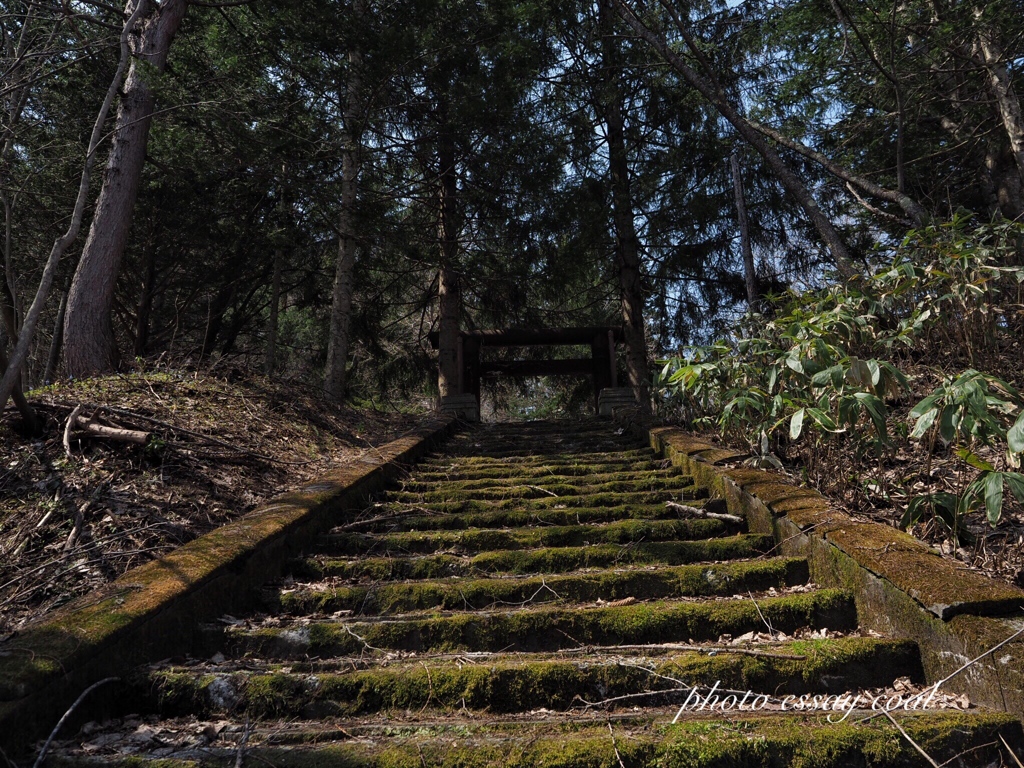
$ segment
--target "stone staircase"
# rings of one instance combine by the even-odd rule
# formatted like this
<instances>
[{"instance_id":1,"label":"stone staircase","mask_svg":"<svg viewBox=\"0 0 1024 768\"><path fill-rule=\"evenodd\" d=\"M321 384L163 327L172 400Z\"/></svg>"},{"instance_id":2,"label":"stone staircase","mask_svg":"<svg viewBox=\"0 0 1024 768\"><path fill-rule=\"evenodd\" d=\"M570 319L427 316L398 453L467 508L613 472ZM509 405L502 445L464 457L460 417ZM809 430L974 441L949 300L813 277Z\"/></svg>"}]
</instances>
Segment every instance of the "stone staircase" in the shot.
<instances>
[{"instance_id":1,"label":"stone staircase","mask_svg":"<svg viewBox=\"0 0 1024 768\"><path fill-rule=\"evenodd\" d=\"M939 709L936 698L891 712L898 726L871 704L913 697L925 682L916 644L861 631L852 594L809 584L805 560L775 556L773 537L748 533L685 475L606 423L486 425L458 435L362 513L318 540L315 550L292 564L290 576L263 589L260 613L225 617L205 630L202 653L137 669L113 693L111 718L85 723L50 749L47 765L193 766L398 766L620 768L647 766L796 766L1015 765L1006 745L1020 746L1020 722L1004 713Z\"/></svg>"}]
</instances>

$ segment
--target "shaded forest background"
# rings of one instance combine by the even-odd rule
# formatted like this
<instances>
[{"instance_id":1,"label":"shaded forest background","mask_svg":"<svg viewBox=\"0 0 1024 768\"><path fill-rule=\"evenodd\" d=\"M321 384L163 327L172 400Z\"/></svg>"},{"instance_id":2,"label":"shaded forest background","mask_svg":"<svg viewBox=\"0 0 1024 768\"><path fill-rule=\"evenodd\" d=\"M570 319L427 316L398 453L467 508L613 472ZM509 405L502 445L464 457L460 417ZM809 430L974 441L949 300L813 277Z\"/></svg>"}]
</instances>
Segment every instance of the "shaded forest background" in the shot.
<instances>
[{"instance_id":1,"label":"shaded forest background","mask_svg":"<svg viewBox=\"0 0 1024 768\"><path fill-rule=\"evenodd\" d=\"M623 325L622 376L660 416L749 451L748 463L789 471L853 513L908 528L969 566L1024 584L1024 379L1021 375L1024 323L1024 121L1016 91L1024 52L1024 2L789 0L551 2L544 0L354 0L303 3L263 0L6 0L0 7L0 192L3 277L0 281L0 400L7 408L0 432L0 632L250 508L285 484L406 429L409 417L372 411L421 411L452 386L451 363L431 352L427 333L491 328ZM516 390L484 388L531 416L590 406L589 382L551 380ZM148 445L106 444L82 431L102 414L152 433Z\"/></svg>"},{"instance_id":2,"label":"shaded forest background","mask_svg":"<svg viewBox=\"0 0 1024 768\"><path fill-rule=\"evenodd\" d=\"M810 0L719 2L408 0L304 3L129 0L125 8L96 0L11 0L0 13L3 47L0 126L5 364L23 335L24 363L4 378L24 392L66 376L80 377L155 360L202 367L235 363L317 383L331 396L390 404L437 390L426 334L443 324L443 295L453 296L460 328L620 324L631 294L644 312L632 350L644 363L713 339L762 295L868 272L907 231L969 210L981 221L1022 214L1024 128L1013 80L1020 63L1024 17L1020 2L962 3L928 0L895 3ZM82 187L87 156L96 164Z\"/></svg>"}]
</instances>

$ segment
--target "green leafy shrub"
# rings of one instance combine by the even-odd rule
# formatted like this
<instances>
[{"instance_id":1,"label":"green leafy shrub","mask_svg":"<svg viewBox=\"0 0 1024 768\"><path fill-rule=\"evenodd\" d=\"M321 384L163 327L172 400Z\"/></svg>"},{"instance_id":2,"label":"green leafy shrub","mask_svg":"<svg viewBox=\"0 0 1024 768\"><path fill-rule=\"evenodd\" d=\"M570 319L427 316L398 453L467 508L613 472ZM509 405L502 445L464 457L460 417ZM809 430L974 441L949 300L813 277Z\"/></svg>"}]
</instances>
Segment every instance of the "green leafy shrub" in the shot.
<instances>
[{"instance_id":1,"label":"green leafy shrub","mask_svg":"<svg viewBox=\"0 0 1024 768\"><path fill-rule=\"evenodd\" d=\"M805 468L815 463L854 470L860 478L868 460L880 463L909 441L921 441L930 457L938 446L951 448L963 462L958 493L936 492L910 500L902 525L917 523L929 512L958 538L965 515L983 505L993 526L1000 519L1004 486L1024 503L1024 476L1014 472L1024 449L1024 402L1016 389L1003 380L975 369L972 364L990 357L1008 333L1021 328L1021 290L1024 268L1016 265L1024 226L1007 221L973 227L966 217L908 234L884 267L868 277L839 286L777 297L766 314L747 314L731 337L665 361L655 383L664 404L675 409L683 421L697 428L715 428L728 440L748 443L759 463L777 464L793 450L802 452ZM910 371L926 373L925 362L969 367L943 379L942 385L912 408L913 429L892 414L912 393ZM1002 470L978 457L976 447L1006 445Z\"/></svg>"}]
</instances>

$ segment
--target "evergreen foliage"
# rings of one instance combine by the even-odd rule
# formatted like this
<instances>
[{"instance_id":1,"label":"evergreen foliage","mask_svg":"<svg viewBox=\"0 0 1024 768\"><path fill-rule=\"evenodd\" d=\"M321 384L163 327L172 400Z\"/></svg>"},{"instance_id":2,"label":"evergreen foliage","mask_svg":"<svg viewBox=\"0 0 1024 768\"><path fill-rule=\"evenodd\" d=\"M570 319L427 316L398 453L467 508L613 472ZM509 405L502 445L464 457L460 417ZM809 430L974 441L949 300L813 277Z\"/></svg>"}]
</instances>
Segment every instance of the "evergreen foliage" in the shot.
<instances>
[{"instance_id":1,"label":"evergreen foliage","mask_svg":"<svg viewBox=\"0 0 1024 768\"><path fill-rule=\"evenodd\" d=\"M462 328L621 323L606 114L609 80L603 66L599 4L452 0L300 4L255 0L220 8L193 6L173 42L167 70L150 78L157 97L141 187L111 315L122 360L162 358L198 366L261 365L274 337L273 373L317 381L327 358L346 149L353 141L361 167L352 221L356 239L347 386L351 397L385 403L431 391L434 366L424 335L437 327L439 139L447 136L455 150L457 254L453 267L462 288ZM824 0L668 3L658 6L615 0L610 7L633 10L690 67L710 80L799 175L842 237L857 267L869 272L877 246L904 239L916 205L935 226L968 212L1011 220L1021 214L1024 143L1014 85L1024 30L1020 3L911 2L900 5ZM740 159L758 281L764 294L826 284L834 275L827 250L772 168L710 101L619 17L611 19L620 96L651 359L710 340L731 328L747 305L728 156ZM11 2L0 13L3 38L0 182L8 346L35 291L44 255L68 217L92 121L115 68L122 15L109 5ZM859 373L823 407L808 403L792 429L825 430L877 409L893 391L862 384L877 359L885 387L897 387L876 348L821 353ZM996 318L955 283L953 273L943 311L965 312L962 326L887 309L982 356ZM79 237L63 261L23 378L26 388L62 374L47 370L61 302L83 243ZM882 338L892 330L867 297L854 308L844 287L850 321ZM929 245L901 250L907 269L927 269ZM346 113L344 93L357 82L358 109ZM581 403L581 395L547 385L543 391ZM729 413L759 408L753 391ZM920 338L912 326L893 345ZM93 179L90 206L103 179Z\"/></svg>"}]
</instances>

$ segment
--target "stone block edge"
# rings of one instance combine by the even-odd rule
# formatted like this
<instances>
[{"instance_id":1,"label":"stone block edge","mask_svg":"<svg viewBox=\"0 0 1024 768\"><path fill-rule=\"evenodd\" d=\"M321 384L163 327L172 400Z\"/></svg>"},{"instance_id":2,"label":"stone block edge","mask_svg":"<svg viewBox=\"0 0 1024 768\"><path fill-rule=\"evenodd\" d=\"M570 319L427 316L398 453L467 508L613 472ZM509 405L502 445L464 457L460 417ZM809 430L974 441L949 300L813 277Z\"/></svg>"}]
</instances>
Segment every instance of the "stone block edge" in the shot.
<instances>
[{"instance_id":1,"label":"stone block edge","mask_svg":"<svg viewBox=\"0 0 1024 768\"><path fill-rule=\"evenodd\" d=\"M274 576L314 536L339 522L339 516L357 505L454 432L460 423L453 417L433 417L398 438L298 488L275 497L249 513L191 541L163 557L130 570L101 589L76 600L0 643L0 747L18 754L53 725L79 693L94 682L129 667L189 649L196 641L195 625L247 607L248 591Z\"/></svg>"},{"instance_id":2,"label":"stone block edge","mask_svg":"<svg viewBox=\"0 0 1024 768\"><path fill-rule=\"evenodd\" d=\"M852 589L863 627L918 641L926 674L930 681L940 680L1024 625L1024 591L973 572L964 572L932 553L926 544L884 524L855 521L813 490L797 487L785 479L763 470L715 466L721 462L743 457L674 427L654 427L644 430L652 448L690 474L696 482L726 501L731 512L745 516L752 532L775 535L779 554L808 557L813 580L822 585ZM1017 641L971 667L946 685L947 690L966 693L973 701L1024 718L1024 641ZM916 560L916 570L933 569L943 584L935 584L933 591L958 596L954 599L940 600L897 572L900 555ZM870 539L878 537L881 547L870 548Z\"/></svg>"}]
</instances>

